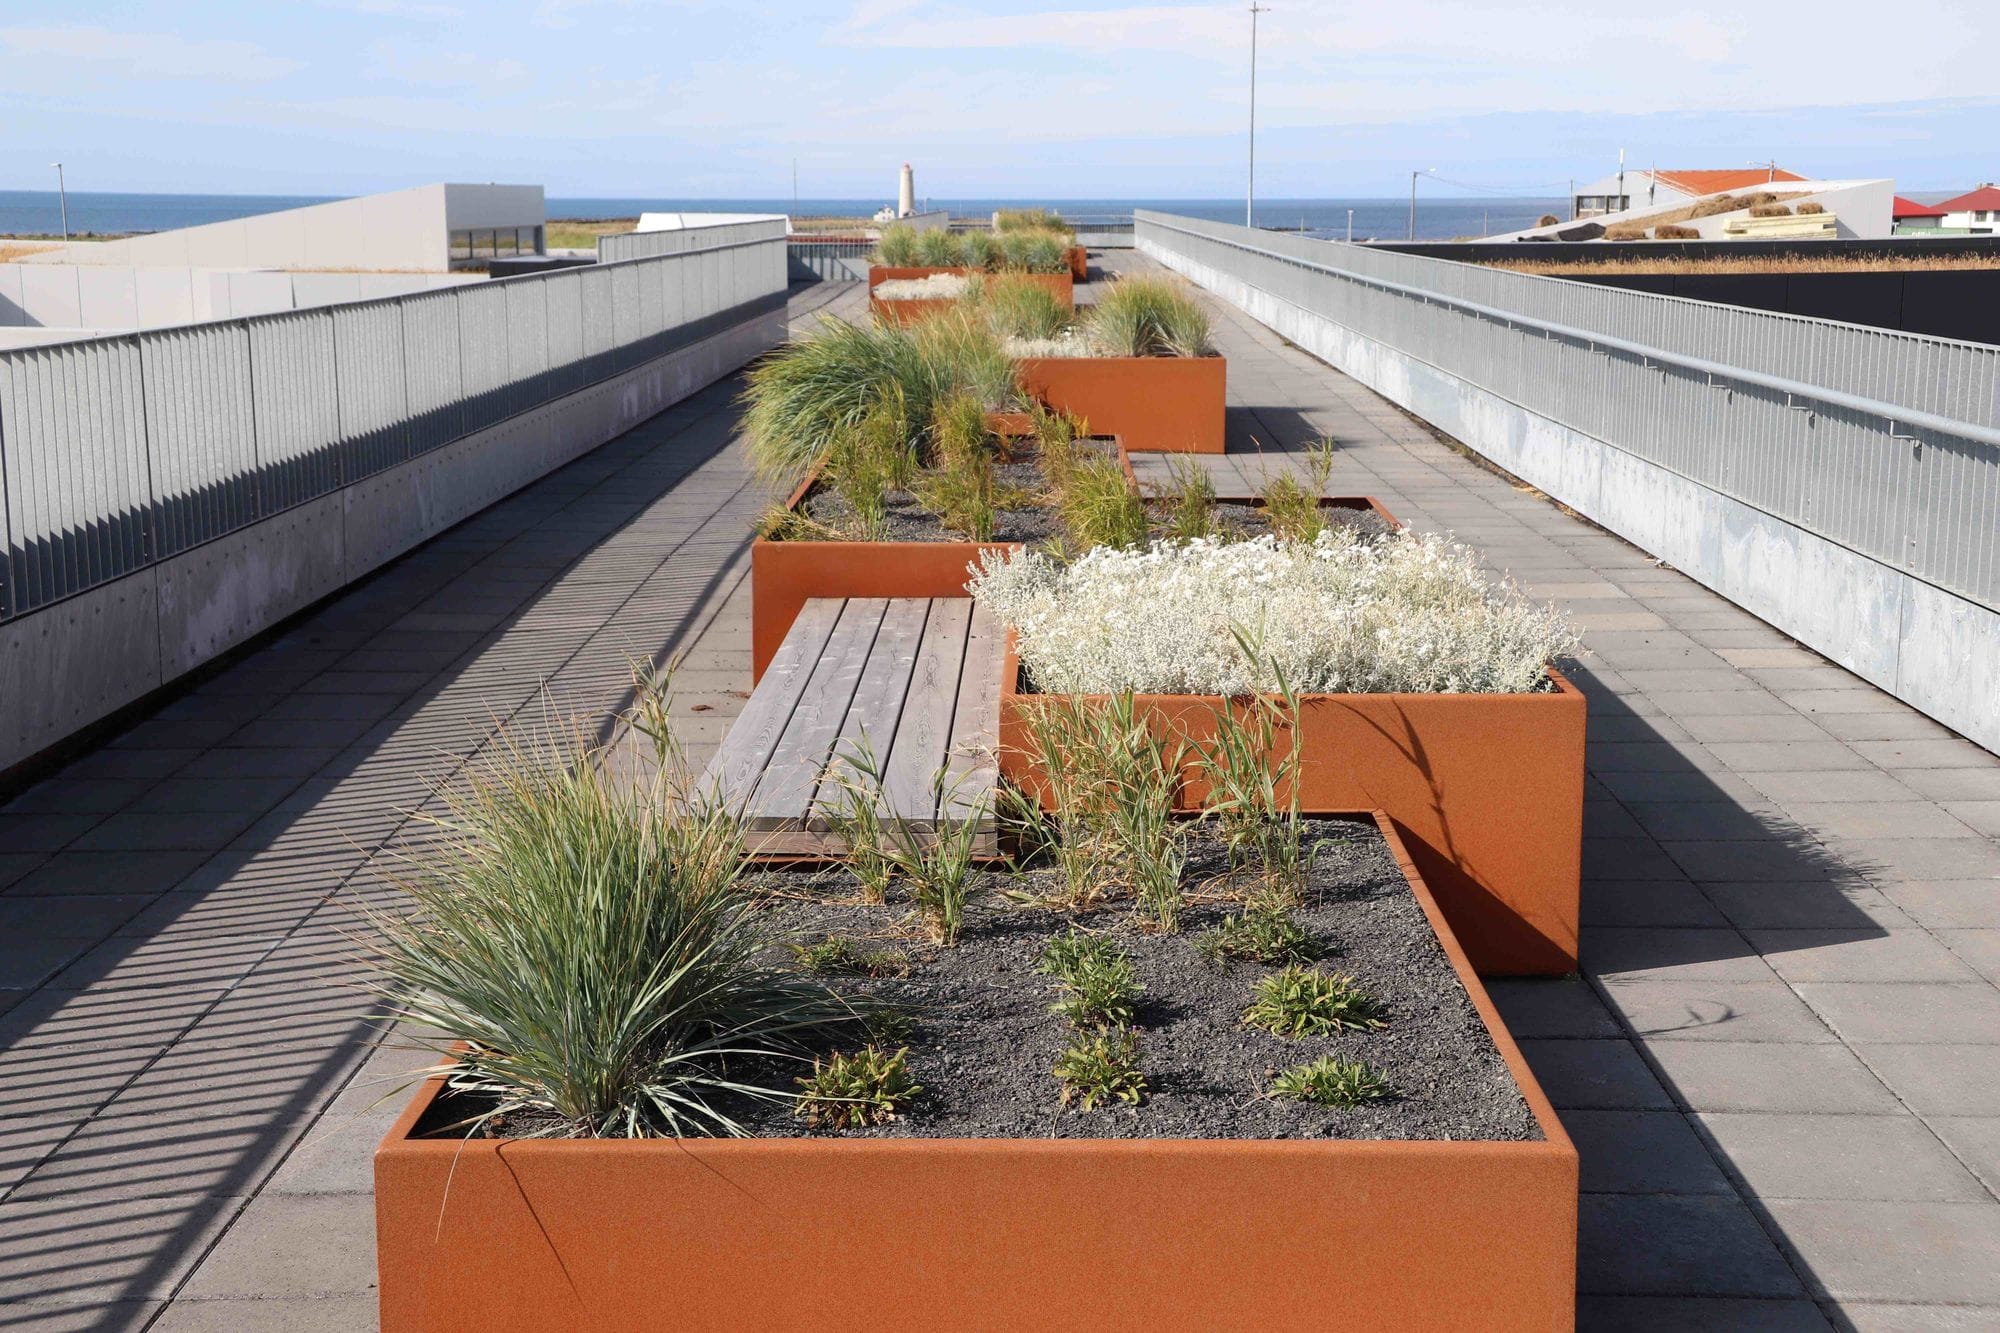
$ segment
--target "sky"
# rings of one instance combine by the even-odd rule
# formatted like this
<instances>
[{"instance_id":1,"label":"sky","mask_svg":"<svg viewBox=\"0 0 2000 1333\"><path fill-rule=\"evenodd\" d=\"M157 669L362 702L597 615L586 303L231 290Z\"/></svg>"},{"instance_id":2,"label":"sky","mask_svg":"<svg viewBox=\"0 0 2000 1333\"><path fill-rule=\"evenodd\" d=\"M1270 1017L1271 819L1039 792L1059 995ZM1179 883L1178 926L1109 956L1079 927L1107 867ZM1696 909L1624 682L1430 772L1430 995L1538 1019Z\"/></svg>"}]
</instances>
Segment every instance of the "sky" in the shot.
<instances>
[{"instance_id":1,"label":"sky","mask_svg":"<svg viewBox=\"0 0 2000 1333\"><path fill-rule=\"evenodd\" d=\"M1227 198L1243 192L1250 50L1248 5L1004 0L235 0L0 3L0 189L50 189L59 158L73 190L335 195L452 179L542 183L552 197L768 198L802 197L891 199L900 162L915 164L920 194L940 198ZM1891 175L1903 190L1957 189L2000 176L2000 7L1980 0L1678 0L1674 3L1269 0L1257 47L1258 194L1269 199L1397 196L1415 169L1435 169L1437 194L1551 196L1614 168L1620 147L1634 166L1729 167L1767 159L1821 178Z\"/></svg>"}]
</instances>

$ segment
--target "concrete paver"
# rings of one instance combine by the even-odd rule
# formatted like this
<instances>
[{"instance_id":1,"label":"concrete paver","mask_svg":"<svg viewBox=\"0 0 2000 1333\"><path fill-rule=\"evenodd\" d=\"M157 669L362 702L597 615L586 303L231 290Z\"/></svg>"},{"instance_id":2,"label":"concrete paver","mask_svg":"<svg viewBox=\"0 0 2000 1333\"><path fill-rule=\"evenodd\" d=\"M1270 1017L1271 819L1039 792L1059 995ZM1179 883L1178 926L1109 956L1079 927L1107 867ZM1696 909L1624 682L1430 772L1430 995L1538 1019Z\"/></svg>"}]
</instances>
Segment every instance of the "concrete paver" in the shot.
<instances>
[{"instance_id":1,"label":"concrete paver","mask_svg":"<svg viewBox=\"0 0 2000 1333\"><path fill-rule=\"evenodd\" d=\"M1651 559L1464 457L1379 399L1233 311L1217 308L1218 338L1231 363L1230 455L1203 464L1239 494L1320 436L1337 443L1336 491L1376 495L1413 527L1453 531L1537 596L1564 600L1583 626L1588 654L1573 675L1590 700L1582 978L1496 983L1493 992L1584 1155L1580 1323L1606 1329L1982 1328L1999 1326L2000 1004L2000 762ZM51 1328L373 1327L368 1151L394 1112L409 1053L371 1050L365 1010L342 989L331 898L378 890L370 867L444 775L489 745L497 718L532 719L544 692L595 718L623 699L626 653L686 649L681 715L699 763L740 705L747 683L747 531L763 499L730 444L737 417L725 382L469 521L333 601L0 810L0 919L31 941L0 997L0 1202L0 1323ZM125 1150L131 1126L186 1106L153 1159ZM851 288L795 293L795 308L858 305Z\"/></svg>"}]
</instances>

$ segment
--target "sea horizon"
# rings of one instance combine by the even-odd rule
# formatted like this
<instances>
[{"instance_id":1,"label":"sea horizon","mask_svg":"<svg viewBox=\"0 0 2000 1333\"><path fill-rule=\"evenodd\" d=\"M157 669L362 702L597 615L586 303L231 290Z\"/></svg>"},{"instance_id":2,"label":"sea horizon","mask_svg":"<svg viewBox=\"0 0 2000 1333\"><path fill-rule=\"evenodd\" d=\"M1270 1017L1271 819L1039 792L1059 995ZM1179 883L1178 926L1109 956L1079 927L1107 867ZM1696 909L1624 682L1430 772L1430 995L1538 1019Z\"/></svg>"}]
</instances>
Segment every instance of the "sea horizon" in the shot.
<instances>
[{"instance_id":1,"label":"sea horizon","mask_svg":"<svg viewBox=\"0 0 2000 1333\"><path fill-rule=\"evenodd\" d=\"M199 225L332 201L353 196L71 191L66 198L71 235L143 233ZM549 220L624 218L648 211L772 212L798 216L869 216L890 201L882 197L583 196L547 196L545 208ZM919 207L948 210L955 218L983 217L997 208L1045 205L1080 223L1128 215L1136 207L1212 220L1241 222L1245 207L1242 199L1147 196L1091 197L1011 196L919 197ZM1309 198L1273 197L1256 201L1256 224L1324 235L1344 235L1351 208L1356 238L1403 239L1409 228L1409 198L1324 196ZM1569 201L1561 198L1418 197L1416 238L1440 239L1518 229L1533 224L1543 213L1565 211ZM55 191L0 191L0 235L56 235L62 224L62 202Z\"/></svg>"}]
</instances>

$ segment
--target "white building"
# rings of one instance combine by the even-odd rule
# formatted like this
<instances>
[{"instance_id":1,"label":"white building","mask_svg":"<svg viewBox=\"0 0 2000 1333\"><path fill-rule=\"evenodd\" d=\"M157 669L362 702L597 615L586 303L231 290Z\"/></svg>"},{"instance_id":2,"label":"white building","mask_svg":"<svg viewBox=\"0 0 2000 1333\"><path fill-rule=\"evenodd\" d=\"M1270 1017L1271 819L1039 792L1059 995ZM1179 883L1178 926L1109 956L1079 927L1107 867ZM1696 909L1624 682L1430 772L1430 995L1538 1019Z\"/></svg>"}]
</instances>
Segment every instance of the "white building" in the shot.
<instances>
[{"instance_id":1,"label":"white building","mask_svg":"<svg viewBox=\"0 0 2000 1333\"><path fill-rule=\"evenodd\" d=\"M1963 230L1971 234L2000 234L2000 188L1989 181L1970 192L1932 206L1943 216L1932 225L1946 230Z\"/></svg>"},{"instance_id":2,"label":"white building","mask_svg":"<svg viewBox=\"0 0 2000 1333\"><path fill-rule=\"evenodd\" d=\"M222 269L331 270L362 272L443 272L497 257L544 253L545 202L541 185L437 184L105 242L73 242L26 258L31 263Z\"/></svg>"},{"instance_id":3,"label":"white building","mask_svg":"<svg viewBox=\"0 0 2000 1333\"><path fill-rule=\"evenodd\" d=\"M1773 164L1766 167L1729 169L1666 170L1634 169L1612 174L1578 188L1573 198L1572 219L1588 219L1626 210L1677 207L1708 195L1807 179Z\"/></svg>"}]
</instances>

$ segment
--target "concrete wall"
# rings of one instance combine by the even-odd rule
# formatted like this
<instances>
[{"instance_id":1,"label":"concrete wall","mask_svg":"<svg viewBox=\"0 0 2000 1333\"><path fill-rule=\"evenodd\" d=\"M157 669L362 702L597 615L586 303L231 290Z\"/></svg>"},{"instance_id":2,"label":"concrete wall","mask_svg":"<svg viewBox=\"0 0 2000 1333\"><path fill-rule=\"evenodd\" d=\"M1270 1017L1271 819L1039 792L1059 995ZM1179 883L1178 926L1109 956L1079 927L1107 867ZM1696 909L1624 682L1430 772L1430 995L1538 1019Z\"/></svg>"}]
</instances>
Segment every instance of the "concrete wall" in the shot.
<instances>
[{"instance_id":1,"label":"concrete wall","mask_svg":"<svg viewBox=\"0 0 2000 1333\"><path fill-rule=\"evenodd\" d=\"M785 338L785 317L780 297L753 301L742 320L690 345L166 560L0 625L0 772L18 764L261 632L473 514L733 372Z\"/></svg>"},{"instance_id":2,"label":"concrete wall","mask_svg":"<svg viewBox=\"0 0 2000 1333\"><path fill-rule=\"evenodd\" d=\"M74 244L27 258L26 262L83 265L444 271L449 267L448 233L452 228L541 225L546 220L541 186L437 184L108 242Z\"/></svg>"},{"instance_id":3,"label":"concrete wall","mask_svg":"<svg viewBox=\"0 0 2000 1333\"><path fill-rule=\"evenodd\" d=\"M1174 250L1171 234L1149 235L1142 227L1139 248L1504 468L1830 658L1990 750L2000 750L2000 613L1638 457L1610 441L1573 429L1310 309Z\"/></svg>"}]
</instances>

